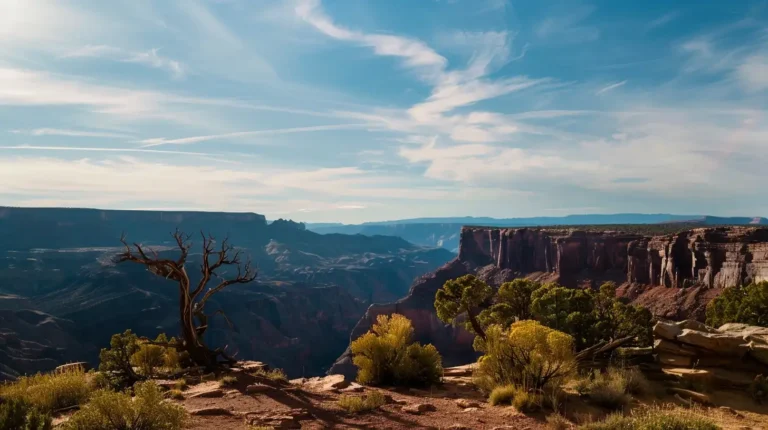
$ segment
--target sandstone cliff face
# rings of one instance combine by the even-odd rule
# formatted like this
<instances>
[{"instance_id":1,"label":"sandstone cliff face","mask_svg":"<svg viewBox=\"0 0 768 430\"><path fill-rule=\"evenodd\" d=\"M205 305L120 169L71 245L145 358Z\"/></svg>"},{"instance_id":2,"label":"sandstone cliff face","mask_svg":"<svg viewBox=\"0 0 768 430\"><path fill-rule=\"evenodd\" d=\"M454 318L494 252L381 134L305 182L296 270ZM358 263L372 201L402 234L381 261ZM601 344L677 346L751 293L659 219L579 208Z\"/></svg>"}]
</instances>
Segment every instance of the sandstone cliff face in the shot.
<instances>
[{"instance_id":1,"label":"sandstone cliff face","mask_svg":"<svg viewBox=\"0 0 768 430\"><path fill-rule=\"evenodd\" d=\"M657 316L674 319L703 318L706 304L725 288L755 281L768 280L768 228L746 227L699 228L672 235L648 236L611 231L584 231L561 228L498 228L463 227L458 258L429 275L422 277L413 284L408 296L395 303L371 306L352 332L351 339L357 338L369 329L379 314L401 313L412 319L417 340L436 345L448 365L460 364L472 357L472 336L459 328L447 326L437 319L433 304L435 294L445 281L472 272L495 286L518 277L527 277L545 282L554 281L570 287L595 287L608 280L620 284L619 294L647 307ZM355 374L347 351L331 369L331 373Z\"/></svg>"}]
</instances>

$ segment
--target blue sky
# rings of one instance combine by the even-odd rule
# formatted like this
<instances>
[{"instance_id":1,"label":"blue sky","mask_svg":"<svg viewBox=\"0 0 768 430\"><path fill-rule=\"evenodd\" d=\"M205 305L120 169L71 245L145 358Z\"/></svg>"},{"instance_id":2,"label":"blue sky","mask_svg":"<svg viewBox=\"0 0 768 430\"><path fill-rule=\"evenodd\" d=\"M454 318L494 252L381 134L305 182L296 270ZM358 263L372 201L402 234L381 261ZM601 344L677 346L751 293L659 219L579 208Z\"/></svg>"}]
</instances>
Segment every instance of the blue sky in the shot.
<instances>
[{"instance_id":1,"label":"blue sky","mask_svg":"<svg viewBox=\"0 0 768 430\"><path fill-rule=\"evenodd\" d=\"M768 115L768 1L671 1L358 0L2 0L0 12L0 205L246 211L299 220L353 222L426 216L553 216L574 213L656 212L767 216Z\"/></svg>"}]
</instances>

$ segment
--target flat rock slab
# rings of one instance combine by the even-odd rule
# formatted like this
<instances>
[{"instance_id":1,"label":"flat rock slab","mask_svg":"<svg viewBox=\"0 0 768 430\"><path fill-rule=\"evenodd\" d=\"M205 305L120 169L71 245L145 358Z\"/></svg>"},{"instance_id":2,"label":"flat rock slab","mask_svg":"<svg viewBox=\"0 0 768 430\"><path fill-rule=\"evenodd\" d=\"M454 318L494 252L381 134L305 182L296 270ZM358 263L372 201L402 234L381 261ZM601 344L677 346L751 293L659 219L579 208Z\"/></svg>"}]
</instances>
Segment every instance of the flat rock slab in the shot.
<instances>
[{"instance_id":1,"label":"flat rock slab","mask_svg":"<svg viewBox=\"0 0 768 430\"><path fill-rule=\"evenodd\" d=\"M402 407L402 411L407 413L414 414L422 414L420 413L435 411L436 409L434 405L428 404L413 404L407 405Z\"/></svg>"},{"instance_id":2,"label":"flat rock slab","mask_svg":"<svg viewBox=\"0 0 768 430\"><path fill-rule=\"evenodd\" d=\"M732 333L710 333L688 329L684 329L675 339L679 342L708 350L720 355L727 356L743 357L750 349L742 336Z\"/></svg>"},{"instance_id":3,"label":"flat rock slab","mask_svg":"<svg viewBox=\"0 0 768 430\"><path fill-rule=\"evenodd\" d=\"M191 393L186 397L191 398L218 398L223 397L225 393L222 389L217 388L213 389L197 392Z\"/></svg>"},{"instance_id":4,"label":"flat rock slab","mask_svg":"<svg viewBox=\"0 0 768 430\"><path fill-rule=\"evenodd\" d=\"M228 409L220 407L204 407L206 408L193 409L189 411L190 415L197 416L224 416L233 415L232 411Z\"/></svg>"}]
</instances>

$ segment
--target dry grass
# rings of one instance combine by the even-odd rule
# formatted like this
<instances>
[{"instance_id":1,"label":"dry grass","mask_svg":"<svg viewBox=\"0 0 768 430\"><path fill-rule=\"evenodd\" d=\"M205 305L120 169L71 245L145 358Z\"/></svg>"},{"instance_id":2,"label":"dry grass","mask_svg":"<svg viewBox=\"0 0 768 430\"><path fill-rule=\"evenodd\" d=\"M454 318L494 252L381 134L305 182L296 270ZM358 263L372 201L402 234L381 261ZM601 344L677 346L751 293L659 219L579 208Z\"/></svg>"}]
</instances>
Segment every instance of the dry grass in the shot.
<instances>
[{"instance_id":1,"label":"dry grass","mask_svg":"<svg viewBox=\"0 0 768 430\"><path fill-rule=\"evenodd\" d=\"M261 369L256 372L252 375L257 376L264 377L270 380L277 382L287 382L288 380L286 373L281 369L271 369L268 371Z\"/></svg>"},{"instance_id":2,"label":"dry grass","mask_svg":"<svg viewBox=\"0 0 768 430\"><path fill-rule=\"evenodd\" d=\"M339 398L338 403L339 406L348 412L355 413L365 412L377 409L385 404L386 402L384 395L379 392L375 391L365 396L352 396L344 395Z\"/></svg>"},{"instance_id":3,"label":"dry grass","mask_svg":"<svg viewBox=\"0 0 768 430\"><path fill-rule=\"evenodd\" d=\"M229 387L234 386L237 382L238 381L236 377L231 375L229 375L222 377L219 381L219 385L222 387Z\"/></svg>"},{"instance_id":4,"label":"dry grass","mask_svg":"<svg viewBox=\"0 0 768 430\"><path fill-rule=\"evenodd\" d=\"M45 414L60 409L82 404L86 402L93 391L93 387L82 370L74 369L73 370L55 374L38 374L33 376L23 377L14 382L3 384L0 388L0 397L4 398L21 400L33 406Z\"/></svg>"},{"instance_id":5,"label":"dry grass","mask_svg":"<svg viewBox=\"0 0 768 430\"><path fill-rule=\"evenodd\" d=\"M639 396L648 394L652 392L651 384L643 374L636 368L610 368L607 372L580 378L574 383L574 389L581 395L588 395L591 402L597 405L614 410L622 409L630 403L633 395Z\"/></svg>"},{"instance_id":6,"label":"dry grass","mask_svg":"<svg viewBox=\"0 0 768 430\"><path fill-rule=\"evenodd\" d=\"M551 430L566 430L571 428L574 425L562 415L558 413L554 413L546 417L547 427Z\"/></svg>"},{"instance_id":7,"label":"dry grass","mask_svg":"<svg viewBox=\"0 0 768 430\"><path fill-rule=\"evenodd\" d=\"M182 391L175 389L173 389L168 392L168 397L175 400L184 400L185 397Z\"/></svg>"},{"instance_id":8,"label":"dry grass","mask_svg":"<svg viewBox=\"0 0 768 430\"><path fill-rule=\"evenodd\" d=\"M712 419L694 409L685 409L677 407L666 407L656 406L637 409L629 415L613 414L600 422L586 424L579 428L587 430L717 430L721 428Z\"/></svg>"},{"instance_id":9,"label":"dry grass","mask_svg":"<svg viewBox=\"0 0 768 430\"><path fill-rule=\"evenodd\" d=\"M531 393L526 390L513 385L504 385L493 389L489 397L489 403L494 406L506 404L510 404L518 410L522 412L531 412L539 409L544 401L542 395Z\"/></svg>"},{"instance_id":10,"label":"dry grass","mask_svg":"<svg viewBox=\"0 0 768 430\"><path fill-rule=\"evenodd\" d=\"M174 382L174 389L178 390L179 391L183 391L188 388L188 381L184 378L182 378Z\"/></svg>"},{"instance_id":11,"label":"dry grass","mask_svg":"<svg viewBox=\"0 0 768 430\"><path fill-rule=\"evenodd\" d=\"M494 406L505 404L511 404L516 395L519 389L513 385L505 385L494 388L491 392L489 396L489 403Z\"/></svg>"}]
</instances>

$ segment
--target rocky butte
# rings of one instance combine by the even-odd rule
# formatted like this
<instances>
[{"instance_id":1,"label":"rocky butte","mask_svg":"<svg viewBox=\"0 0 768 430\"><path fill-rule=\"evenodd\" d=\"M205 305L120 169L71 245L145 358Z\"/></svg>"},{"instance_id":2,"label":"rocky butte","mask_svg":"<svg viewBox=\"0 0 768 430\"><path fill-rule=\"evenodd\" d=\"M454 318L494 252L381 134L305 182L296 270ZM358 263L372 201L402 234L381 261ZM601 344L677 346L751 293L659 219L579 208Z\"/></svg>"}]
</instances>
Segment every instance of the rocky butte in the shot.
<instances>
[{"instance_id":1,"label":"rocky butte","mask_svg":"<svg viewBox=\"0 0 768 430\"><path fill-rule=\"evenodd\" d=\"M726 288L756 281L768 280L768 227L728 227L697 228L669 234L649 235L632 232L600 230L596 228L508 228L462 227L458 257L437 270L416 280L405 298L393 303L371 305L350 336L353 340L368 331L379 314L400 313L413 320L416 340L435 345L443 356L446 366L466 363L476 358L471 346L473 336L462 328L446 325L437 318L433 304L435 293L447 280L473 273L495 287L504 282L521 277L547 282L556 282L569 287L596 287L609 280L620 285L619 293L635 303L646 306L658 317L677 320L689 318L703 320L706 304ZM351 375L355 372L348 349L328 372Z\"/></svg>"}]
</instances>

